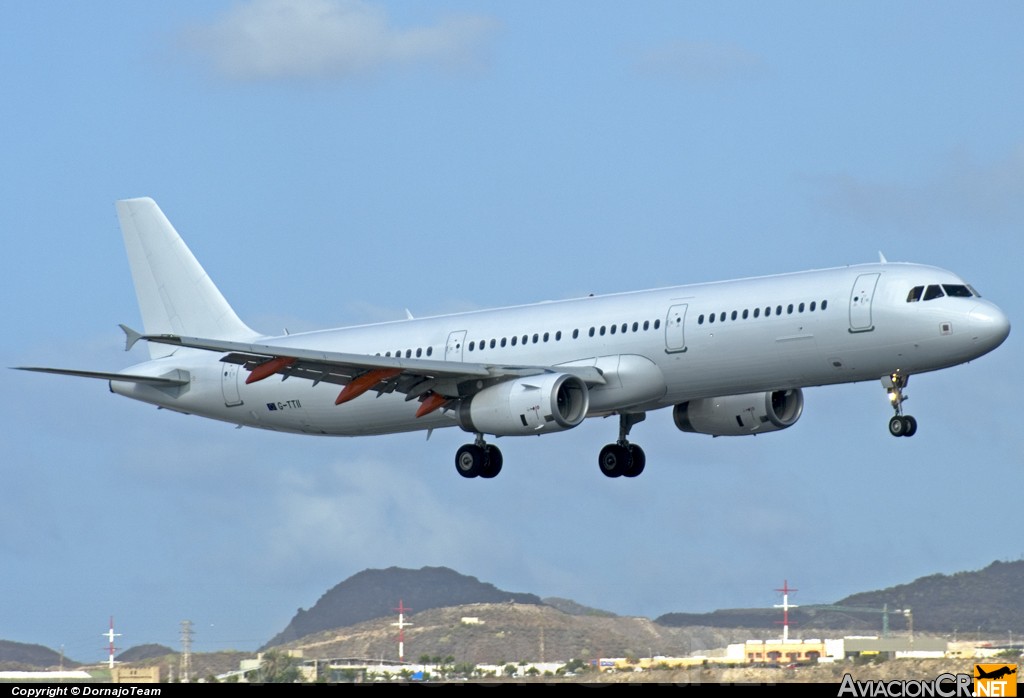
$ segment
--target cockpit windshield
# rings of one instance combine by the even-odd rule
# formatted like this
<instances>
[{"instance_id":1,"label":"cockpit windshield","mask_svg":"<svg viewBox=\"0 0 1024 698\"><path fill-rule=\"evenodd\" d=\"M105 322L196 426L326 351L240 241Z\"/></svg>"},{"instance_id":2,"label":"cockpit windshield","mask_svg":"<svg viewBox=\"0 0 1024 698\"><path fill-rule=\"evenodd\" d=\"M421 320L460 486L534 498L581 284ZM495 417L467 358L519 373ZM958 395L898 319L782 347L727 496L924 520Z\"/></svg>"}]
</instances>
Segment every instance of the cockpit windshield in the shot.
<instances>
[{"instance_id":1,"label":"cockpit windshield","mask_svg":"<svg viewBox=\"0 0 1024 698\"><path fill-rule=\"evenodd\" d=\"M962 298L981 297L971 286L964 284L933 284L926 286L917 286L912 288L909 292L907 298L907 303L922 301L927 301L948 296Z\"/></svg>"}]
</instances>

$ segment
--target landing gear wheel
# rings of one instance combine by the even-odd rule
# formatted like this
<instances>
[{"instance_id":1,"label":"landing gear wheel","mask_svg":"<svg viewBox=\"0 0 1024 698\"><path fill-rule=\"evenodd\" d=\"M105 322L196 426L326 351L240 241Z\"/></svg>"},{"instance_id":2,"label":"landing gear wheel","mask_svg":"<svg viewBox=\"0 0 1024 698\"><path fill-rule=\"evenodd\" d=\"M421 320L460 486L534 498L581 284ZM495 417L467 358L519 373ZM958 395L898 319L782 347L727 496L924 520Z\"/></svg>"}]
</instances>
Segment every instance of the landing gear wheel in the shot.
<instances>
[{"instance_id":1,"label":"landing gear wheel","mask_svg":"<svg viewBox=\"0 0 1024 698\"><path fill-rule=\"evenodd\" d=\"M457 471L460 475L466 478L478 477L485 468L487 459L485 449L475 444L466 444L458 449L455 459L455 463Z\"/></svg>"},{"instance_id":2,"label":"landing gear wheel","mask_svg":"<svg viewBox=\"0 0 1024 698\"><path fill-rule=\"evenodd\" d=\"M645 454L642 448L635 444L629 444L627 448L631 459L631 465L622 476L633 478L641 474L645 468L646 458Z\"/></svg>"},{"instance_id":3,"label":"landing gear wheel","mask_svg":"<svg viewBox=\"0 0 1024 698\"><path fill-rule=\"evenodd\" d=\"M915 418L908 415L904 415L902 406L908 397L903 391L909 380L909 375L903 374L899 370L887 376L882 377L881 382L887 393L896 415L889 422L889 430L891 435L896 437L903 436L913 436L917 430L917 422Z\"/></svg>"},{"instance_id":4,"label":"landing gear wheel","mask_svg":"<svg viewBox=\"0 0 1024 698\"><path fill-rule=\"evenodd\" d=\"M599 466L603 474L610 478L618 477L626 473L630 468L632 461L631 455L628 448L616 443L606 445L601 451L599 457Z\"/></svg>"},{"instance_id":5,"label":"landing gear wheel","mask_svg":"<svg viewBox=\"0 0 1024 698\"><path fill-rule=\"evenodd\" d=\"M889 430L892 435L897 437L902 436L908 437L913 436L916 432L918 427L917 420L913 417L908 415L902 416L893 416L889 423Z\"/></svg>"},{"instance_id":6,"label":"landing gear wheel","mask_svg":"<svg viewBox=\"0 0 1024 698\"><path fill-rule=\"evenodd\" d=\"M493 478L499 474L501 470L503 462L503 457L499 448L493 445L486 445L484 449L486 460L485 466L479 474L480 477L487 479Z\"/></svg>"}]
</instances>

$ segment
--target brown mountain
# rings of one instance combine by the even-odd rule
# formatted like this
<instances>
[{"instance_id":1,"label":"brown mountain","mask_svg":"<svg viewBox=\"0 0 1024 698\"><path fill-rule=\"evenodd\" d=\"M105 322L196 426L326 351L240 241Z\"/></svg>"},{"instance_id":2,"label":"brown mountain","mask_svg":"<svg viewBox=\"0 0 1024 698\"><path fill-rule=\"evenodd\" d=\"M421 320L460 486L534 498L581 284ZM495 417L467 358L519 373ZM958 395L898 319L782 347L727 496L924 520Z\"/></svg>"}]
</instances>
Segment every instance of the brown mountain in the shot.
<instances>
[{"instance_id":1,"label":"brown mountain","mask_svg":"<svg viewBox=\"0 0 1024 698\"><path fill-rule=\"evenodd\" d=\"M319 631L354 625L370 619L395 616L400 601L408 608L415 612L474 603L491 603L514 602L518 604L538 605L542 603L537 595L504 591L474 577L463 575L444 567L425 567L419 570L392 567L384 570L372 569L357 573L329 590L308 611L300 608L287 627L267 643L264 648L287 643Z\"/></svg>"}]
</instances>

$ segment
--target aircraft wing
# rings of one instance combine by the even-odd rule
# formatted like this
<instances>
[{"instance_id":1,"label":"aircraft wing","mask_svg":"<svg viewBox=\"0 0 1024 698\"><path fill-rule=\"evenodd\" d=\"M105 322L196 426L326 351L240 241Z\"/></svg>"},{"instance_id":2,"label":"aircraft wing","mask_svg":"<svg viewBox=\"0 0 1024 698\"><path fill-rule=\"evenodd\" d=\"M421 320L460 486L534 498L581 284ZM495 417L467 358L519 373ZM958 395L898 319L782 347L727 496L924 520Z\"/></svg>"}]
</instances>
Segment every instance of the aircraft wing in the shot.
<instances>
[{"instance_id":1,"label":"aircraft wing","mask_svg":"<svg viewBox=\"0 0 1024 698\"><path fill-rule=\"evenodd\" d=\"M338 403L346 402L371 389L379 393L396 391L405 394L407 400L434 396L434 410L445 403L440 398L451 399L469 396L481 389L512 378L550 373L569 373L580 378L589 385L600 385L606 382L600 370L592 366L563 367L503 365L406 358L336 352L273 344L263 344L170 335L143 335L123 326L127 336L126 348L130 348L138 339L164 344L224 353L223 362L241 365L251 372L246 382L254 382L278 374L284 378L295 377L347 386L338 397Z\"/></svg>"},{"instance_id":2,"label":"aircraft wing","mask_svg":"<svg viewBox=\"0 0 1024 698\"><path fill-rule=\"evenodd\" d=\"M112 372L103 372L43 367L13 367L18 370L100 379L112 381L141 383L160 386L181 386L189 383L188 378L165 376L161 377L134 375Z\"/></svg>"}]
</instances>

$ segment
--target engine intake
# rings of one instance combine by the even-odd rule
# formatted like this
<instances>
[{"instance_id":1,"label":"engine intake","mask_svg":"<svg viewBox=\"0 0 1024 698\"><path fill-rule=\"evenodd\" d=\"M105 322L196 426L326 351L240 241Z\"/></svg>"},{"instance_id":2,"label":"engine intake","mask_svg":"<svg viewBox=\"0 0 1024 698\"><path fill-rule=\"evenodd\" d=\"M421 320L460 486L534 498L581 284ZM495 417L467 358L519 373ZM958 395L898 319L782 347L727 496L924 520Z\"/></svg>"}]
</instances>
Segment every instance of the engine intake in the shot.
<instances>
[{"instance_id":1,"label":"engine intake","mask_svg":"<svg viewBox=\"0 0 1024 698\"><path fill-rule=\"evenodd\" d=\"M802 416L803 398L801 389L791 389L722 397L698 399L676 405L673 410L673 418L677 428L685 432L709 434L713 436L747 435L777 431L791 426Z\"/></svg>"},{"instance_id":2,"label":"engine intake","mask_svg":"<svg viewBox=\"0 0 1024 698\"><path fill-rule=\"evenodd\" d=\"M458 409L457 417L459 424L465 431L503 436L524 435L562 431L575 427L582 422L587 415L589 404L588 388L583 380L570 374L542 374L506 381L489 387L462 401Z\"/></svg>"}]
</instances>

